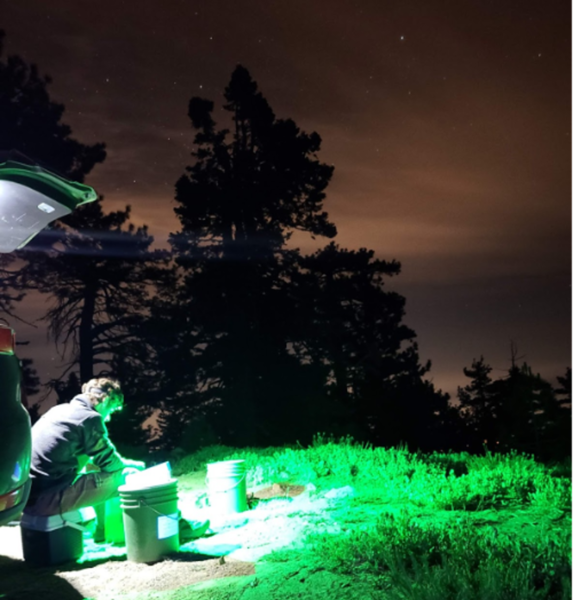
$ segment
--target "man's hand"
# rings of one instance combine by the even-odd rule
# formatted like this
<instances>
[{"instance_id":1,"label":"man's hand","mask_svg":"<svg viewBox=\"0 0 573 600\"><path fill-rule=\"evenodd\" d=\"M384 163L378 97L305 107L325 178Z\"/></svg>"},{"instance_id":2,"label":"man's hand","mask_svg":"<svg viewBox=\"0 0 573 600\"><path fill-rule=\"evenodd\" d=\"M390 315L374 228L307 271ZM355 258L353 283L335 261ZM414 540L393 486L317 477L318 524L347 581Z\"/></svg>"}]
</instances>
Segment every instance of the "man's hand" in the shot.
<instances>
[{"instance_id":1,"label":"man's hand","mask_svg":"<svg viewBox=\"0 0 573 600\"><path fill-rule=\"evenodd\" d=\"M124 478L128 476L139 472L139 470L133 467L124 467L124 469L122 471L122 475Z\"/></svg>"},{"instance_id":2,"label":"man's hand","mask_svg":"<svg viewBox=\"0 0 573 600\"><path fill-rule=\"evenodd\" d=\"M139 471L139 470L143 470L147 467L143 461L139 461L130 459L125 459L124 457L123 461L124 469L128 468L133 469Z\"/></svg>"}]
</instances>

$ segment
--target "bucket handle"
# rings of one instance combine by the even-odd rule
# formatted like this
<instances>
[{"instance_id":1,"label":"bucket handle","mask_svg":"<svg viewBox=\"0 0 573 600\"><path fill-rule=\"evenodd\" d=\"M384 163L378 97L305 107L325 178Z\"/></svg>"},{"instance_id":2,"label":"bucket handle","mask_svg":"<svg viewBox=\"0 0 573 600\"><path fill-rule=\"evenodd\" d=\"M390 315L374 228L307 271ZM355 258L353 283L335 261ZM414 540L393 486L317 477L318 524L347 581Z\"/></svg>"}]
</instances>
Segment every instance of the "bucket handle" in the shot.
<instances>
[{"instance_id":1,"label":"bucket handle","mask_svg":"<svg viewBox=\"0 0 573 600\"><path fill-rule=\"evenodd\" d=\"M89 528L88 527L76 522L68 521L64 521L65 526L82 531L82 533L88 532Z\"/></svg>"},{"instance_id":2,"label":"bucket handle","mask_svg":"<svg viewBox=\"0 0 573 600\"><path fill-rule=\"evenodd\" d=\"M177 511L178 517L176 518L169 515L163 513L154 508L153 506L146 502L146 500L142 497L138 499L139 503L138 507L139 509L142 505L147 507L157 514L164 517L177 521L179 521L181 514L180 510L178 508Z\"/></svg>"},{"instance_id":3,"label":"bucket handle","mask_svg":"<svg viewBox=\"0 0 573 600\"><path fill-rule=\"evenodd\" d=\"M247 473L245 472L241 478L234 484L230 487L224 490L217 490L217 493L225 493L239 486L246 477ZM208 487L209 484L209 478L207 474L206 479L206 483Z\"/></svg>"}]
</instances>

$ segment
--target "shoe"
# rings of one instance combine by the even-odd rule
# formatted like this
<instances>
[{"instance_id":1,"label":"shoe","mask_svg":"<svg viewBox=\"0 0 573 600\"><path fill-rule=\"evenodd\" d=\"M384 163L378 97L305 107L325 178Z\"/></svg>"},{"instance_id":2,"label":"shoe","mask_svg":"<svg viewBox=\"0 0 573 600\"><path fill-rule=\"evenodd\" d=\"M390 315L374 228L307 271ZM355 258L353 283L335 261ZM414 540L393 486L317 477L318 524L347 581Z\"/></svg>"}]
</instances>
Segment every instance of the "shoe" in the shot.
<instances>
[{"instance_id":1,"label":"shoe","mask_svg":"<svg viewBox=\"0 0 573 600\"><path fill-rule=\"evenodd\" d=\"M210 526L210 520L202 521L189 521L180 517L179 522L179 539L181 544L204 536Z\"/></svg>"}]
</instances>

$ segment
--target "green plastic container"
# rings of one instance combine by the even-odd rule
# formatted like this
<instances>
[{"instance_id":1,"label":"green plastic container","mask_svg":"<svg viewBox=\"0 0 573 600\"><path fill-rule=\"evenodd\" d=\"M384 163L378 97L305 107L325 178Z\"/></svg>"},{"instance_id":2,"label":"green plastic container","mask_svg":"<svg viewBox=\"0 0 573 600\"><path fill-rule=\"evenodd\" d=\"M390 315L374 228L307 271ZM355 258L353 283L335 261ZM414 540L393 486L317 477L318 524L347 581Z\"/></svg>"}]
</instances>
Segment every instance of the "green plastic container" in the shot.
<instances>
[{"instance_id":1,"label":"green plastic container","mask_svg":"<svg viewBox=\"0 0 573 600\"><path fill-rule=\"evenodd\" d=\"M118 497L106 501L105 506L105 542L120 545L125 544L125 535L123 521L123 512L121 506L121 499Z\"/></svg>"},{"instance_id":2,"label":"green plastic container","mask_svg":"<svg viewBox=\"0 0 573 600\"><path fill-rule=\"evenodd\" d=\"M247 510L246 476L246 466L244 460L231 460L207 464L207 488L209 503L212 511L213 517L243 512Z\"/></svg>"},{"instance_id":3,"label":"green plastic container","mask_svg":"<svg viewBox=\"0 0 573 600\"><path fill-rule=\"evenodd\" d=\"M178 508L177 479L172 479L166 483L137 488L126 484L119 487L128 561L147 563L158 561L162 556L179 551L179 522L180 514Z\"/></svg>"}]
</instances>

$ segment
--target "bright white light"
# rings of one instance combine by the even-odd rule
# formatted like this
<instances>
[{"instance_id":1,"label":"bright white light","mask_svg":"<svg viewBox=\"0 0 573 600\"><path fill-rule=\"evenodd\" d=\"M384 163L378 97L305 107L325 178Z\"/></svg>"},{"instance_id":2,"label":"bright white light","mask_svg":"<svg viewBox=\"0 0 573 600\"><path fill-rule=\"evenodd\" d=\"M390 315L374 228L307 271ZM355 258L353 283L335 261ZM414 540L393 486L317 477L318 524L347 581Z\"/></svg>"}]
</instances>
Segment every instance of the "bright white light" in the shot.
<instances>
[{"instance_id":1,"label":"bright white light","mask_svg":"<svg viewBox=\"0 0 573 600\"><path fill-rule=\"evenodd\" d=\"M44 212L48 214L54 212L55 208L50 205L46 203L43 202L38 205L38 207L39 209Z\"/></svg>"}]
</instances>

